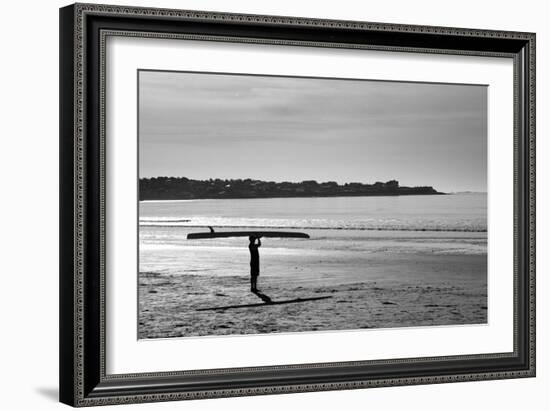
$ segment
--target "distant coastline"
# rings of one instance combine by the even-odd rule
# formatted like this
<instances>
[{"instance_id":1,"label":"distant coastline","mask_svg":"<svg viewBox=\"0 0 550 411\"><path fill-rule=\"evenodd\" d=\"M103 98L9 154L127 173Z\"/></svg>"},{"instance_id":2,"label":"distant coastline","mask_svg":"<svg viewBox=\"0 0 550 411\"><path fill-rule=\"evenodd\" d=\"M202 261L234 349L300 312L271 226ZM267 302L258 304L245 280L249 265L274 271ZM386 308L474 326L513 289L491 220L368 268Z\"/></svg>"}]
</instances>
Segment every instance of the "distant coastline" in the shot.
<instances>
[{"instance_id":1,"label":"distant coastline","mask_svg":"<svg viewBox=\"0 0 550 411\"><path fill-rule=\"evenodd\" d=\"M310 197L376 196L423 195L441 195L446 193L439 192L430 186L407 187L399 185L398 181L394 180L369 184L354 182L342 184L332 181L318 183L314 180L308 180L300 182L278 182L249 179L219 179L199 180L189 179L185 177L154 177L139 179L139 200L178 200L201 199L232 199L265 198Z\"/></svg>"}]
</instances>

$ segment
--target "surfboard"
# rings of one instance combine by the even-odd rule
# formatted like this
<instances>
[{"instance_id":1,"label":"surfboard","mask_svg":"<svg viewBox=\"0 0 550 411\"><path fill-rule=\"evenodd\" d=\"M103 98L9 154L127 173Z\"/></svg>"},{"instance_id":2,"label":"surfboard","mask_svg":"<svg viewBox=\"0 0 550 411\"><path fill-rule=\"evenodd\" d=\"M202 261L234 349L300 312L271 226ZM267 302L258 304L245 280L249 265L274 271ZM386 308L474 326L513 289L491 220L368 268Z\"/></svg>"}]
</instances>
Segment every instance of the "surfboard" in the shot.
<instances>
[{"instance_id":1,"label":"surfboard","mask_svg":"<svg viewBox=\"0 0 550 411\"><path fill-rule=\"evenodd\" d=\"M298 298L290 300L275 301L259 303L239 305L234 305L214 307L202 308L196 309L196 311L214 311L232 309L245 308L260 307L278 305L300 303L311 301L315 301L332 298L332 296L319 296L321 297L302 298Z\"/></svg>"},{"instance_id":2,"label":"surfboard","mask_svg":"<svg viewBox=\"0 0 550 411\"><path fill-rule=\"evenodd\" d=\"M191 233L187 235L187 239L208 239L213 238L236 237L247 237L251 236L258 237L286 238L310 238L308 234L299 232L270 231L224 231L220 232L205 232Z\"/></svg>"}]
</instances>

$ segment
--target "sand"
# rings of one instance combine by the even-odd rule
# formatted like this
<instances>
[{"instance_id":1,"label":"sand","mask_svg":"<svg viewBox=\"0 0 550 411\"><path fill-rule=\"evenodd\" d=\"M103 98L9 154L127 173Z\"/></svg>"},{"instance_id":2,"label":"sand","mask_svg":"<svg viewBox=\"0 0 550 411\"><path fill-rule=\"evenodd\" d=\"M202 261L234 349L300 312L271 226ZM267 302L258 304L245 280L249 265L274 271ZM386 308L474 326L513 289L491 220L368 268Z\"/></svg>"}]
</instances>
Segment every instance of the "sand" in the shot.
<instances>
[{"instance_id":1,"label":"sand","mask_svg":"<svg viewBox=\"0 0 550 411\"><path fill-rule=\"evenodd\" d=\"M302 332L375 328L470 324L483 324L487 322L487 270L486 233L342 231L320 230L315 232L312 240L265 241L261 251L261 272L258 288L275 301L327 296L331 298L299 303L202 311L197 310L216 307L262 303L259 297L250 292L248 251L242 239L214 243L206 241L190 242L179 240L158 247L159 230L154 231L140 230L139 319L139 339L214 335ZM168 232L166 238L175 238Z\"/></svg>"}]
</instances>

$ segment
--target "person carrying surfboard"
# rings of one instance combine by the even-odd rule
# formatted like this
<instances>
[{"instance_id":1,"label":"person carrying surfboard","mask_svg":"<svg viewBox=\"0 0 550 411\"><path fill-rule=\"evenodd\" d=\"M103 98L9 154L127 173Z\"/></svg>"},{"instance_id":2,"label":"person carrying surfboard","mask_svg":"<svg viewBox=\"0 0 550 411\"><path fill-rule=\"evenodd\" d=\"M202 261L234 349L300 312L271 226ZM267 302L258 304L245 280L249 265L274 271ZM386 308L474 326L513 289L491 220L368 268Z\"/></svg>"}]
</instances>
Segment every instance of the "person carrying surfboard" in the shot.
<instances>
[{"instance_id":1,"label":"person carrying surfboard","mask_svg":"<svg viewBox=\"0 0 550 411\"><path fill-rule=\"evenodd\" d=\"M260 239L261 237L278 238L300 238L305 239L310 237L308 234L294 231L290 232L280 231L223 231L219 232L215 231L213 227L208 226L209 230L208 232L187 233L187 239L210 239L217 238L240 237L248 237L250 242L249 247L251 258L250 262L251 272L251 291L266 303L273 303L270 297L258 291L257 286L257 280L260 270L260 265L258 248L262 246Z\"/></svg>"},{"instance_id":2,"label":"person carrying surfboard","mask_svg":"<svg viewBox=\"0 0 550 411\"><path fill-rule=\"evenodd\" d=\"M261 245L260 237L249 236L249 247L251 259L250 261L251 273L251 290L253 293L257 292L257 279L259 275L260 267L259 257L259 253L258 249Z\"/></svg>"}]
</instances>

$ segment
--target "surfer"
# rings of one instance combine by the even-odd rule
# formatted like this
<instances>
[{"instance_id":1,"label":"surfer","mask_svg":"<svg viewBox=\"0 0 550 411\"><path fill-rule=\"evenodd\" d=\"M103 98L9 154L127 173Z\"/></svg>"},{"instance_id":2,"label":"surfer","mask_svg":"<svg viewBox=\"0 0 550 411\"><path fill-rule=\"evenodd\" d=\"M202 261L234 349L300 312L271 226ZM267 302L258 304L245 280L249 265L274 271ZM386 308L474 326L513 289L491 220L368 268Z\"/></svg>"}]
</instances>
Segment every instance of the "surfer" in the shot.
<instances>
[{"instance_id":1,"label":"surfer","mask_svg":"<svg viewBox=\"0 0 550 411\"><path fill-rule=\"evenodd\" d=\"M261 245L260 237L249 236L249 247L251 259L250 261L251 273L251 290L253 293L257 292L257 279L259 275L259 266L260 266L258 249Z\"/></svg>"}]
</instances>

